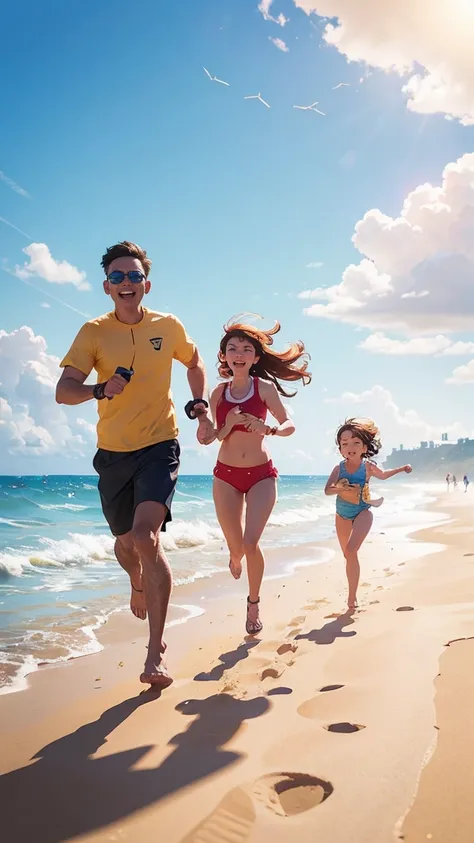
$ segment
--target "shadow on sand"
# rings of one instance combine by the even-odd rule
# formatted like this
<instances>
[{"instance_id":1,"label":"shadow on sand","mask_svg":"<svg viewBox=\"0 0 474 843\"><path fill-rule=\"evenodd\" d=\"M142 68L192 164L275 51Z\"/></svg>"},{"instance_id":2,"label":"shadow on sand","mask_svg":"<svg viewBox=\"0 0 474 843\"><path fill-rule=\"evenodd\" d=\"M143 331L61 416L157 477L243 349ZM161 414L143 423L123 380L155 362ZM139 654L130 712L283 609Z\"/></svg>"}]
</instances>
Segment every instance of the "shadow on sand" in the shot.
<instances>
[{"instance_id":1,"label":"shadow on sand","mask_svg":"<svg viewBox=\"0 0 474 843\"><path fill-rule=\"evenodd\" d=\"M141 706L157 699L155 695L148 693L124 701L104 712L97 720L87 724L45 746L35 754L30 765L5 774L0 780L0 794L2 838L9 843L58 843L94 830L125 817L137 810L157 803L165 797L230 765L244 756L221 748L238 732L243 721L261 716L270 708L271 703L263 697L247 700L239 700L227 694L213 695L201 700L184 700L175 707L178 712L195 718L185 730L170 739L171 753L156 769L131 769L154 747L152 731L149 744L96 759L92 757L112 732Z\"/></svg>"},{"instance_id":2,"label":"shadow on sand","mask_svg":"<svg viewBox=\"0 0 474 843\"><path fill-rule=\"evenodd\" d=\"M332 644L338 638L346 638L355 636L357 634L355 630L343 631L345 627L354 623L353 615L353 611L349 610L324 625L320 628L312 630L305 634L298 634L294 640L307 640L320 645L325 645Z\"/></svg>"},{"instance_id":3,"label":"shadow on sand","mask_svg":"<svg viewBox=\"0 0 474 843\"><path fill-rule=\"evenodd\" d=\"M201 672L194 677L194 681L217 681L221 679L226 671L235 666L238 662L248 658L250 649L251 650L261 642L252 639L240 645L234 650L224 653L219 656L219 661L222 663L217 665L208 672Z\"/></svg>"}]
</instances>

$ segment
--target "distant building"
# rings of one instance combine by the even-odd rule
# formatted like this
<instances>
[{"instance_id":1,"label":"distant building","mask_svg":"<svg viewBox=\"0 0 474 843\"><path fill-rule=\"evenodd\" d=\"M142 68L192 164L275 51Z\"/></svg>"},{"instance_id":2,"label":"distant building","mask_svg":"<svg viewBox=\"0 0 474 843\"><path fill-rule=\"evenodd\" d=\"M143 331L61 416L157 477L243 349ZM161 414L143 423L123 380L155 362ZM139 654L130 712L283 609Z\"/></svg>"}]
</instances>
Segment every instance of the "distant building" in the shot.
<instances>
[{"instance_id":1,"label":"distant building","mask_svg":"<svg viewBox=\"0 0 474 843\"><path fill-rule=\"evenodd\" d=\"M445 477L446 471L462 476L466 474L474 474L474 439L466 438L459 438L456 443L449 442L447 433L442 433L440 441L433 440L420 442L419 446L405 450L403 445L393 449L385 461L385 468L394 468L405 463L410 463L417 474Z\"/></svg>"}]
</instances>

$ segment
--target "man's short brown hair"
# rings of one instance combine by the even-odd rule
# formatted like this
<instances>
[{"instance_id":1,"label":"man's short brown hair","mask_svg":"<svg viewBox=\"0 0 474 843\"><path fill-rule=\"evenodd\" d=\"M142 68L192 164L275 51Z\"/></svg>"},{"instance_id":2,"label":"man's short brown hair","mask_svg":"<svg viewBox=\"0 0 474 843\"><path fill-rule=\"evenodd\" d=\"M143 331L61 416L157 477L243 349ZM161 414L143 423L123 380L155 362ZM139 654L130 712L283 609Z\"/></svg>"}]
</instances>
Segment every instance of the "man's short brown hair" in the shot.
<instances>
[{"instance_id":1,"label":"man's short brown hair","mask_svg":"<svg viewBox=\"0 0 474 843\"><path fill-rule=\"evenodd\" d=\"M107 276L110 264L116 259L122 257L130 257L137 258L142 264L145 276L148 277L151 267L152 262L147 256L146 251L136 244L129 241L123 241L108 248L102 258L101 264Z\"/></svg>"}]
</instances>

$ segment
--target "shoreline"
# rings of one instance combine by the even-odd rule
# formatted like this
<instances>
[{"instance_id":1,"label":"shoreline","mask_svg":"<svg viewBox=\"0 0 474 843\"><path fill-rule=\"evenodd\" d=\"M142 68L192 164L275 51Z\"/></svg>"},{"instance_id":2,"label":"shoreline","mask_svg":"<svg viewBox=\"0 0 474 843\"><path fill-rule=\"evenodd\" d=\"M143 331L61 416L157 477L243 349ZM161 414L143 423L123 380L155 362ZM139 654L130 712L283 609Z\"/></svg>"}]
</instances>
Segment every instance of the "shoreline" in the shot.
<instances>
[{"instance_id":1,"label":"shoreline","mask_svg":"<svg viewBox=\"0 0 474 843\"><path fill-rule=\"evenodd\" d=\"M102 650L101 638L103 630L114 618L127 615L129 598L128 579L114 560L108 562L107 575L97 590L93 583L83 586L90 591L74 593L74 586L67 588L61 596L63 615L57 613L61 603L50 602L51 614L46 610L41 617L31 617L28 625L23 621L11 629L5 628L5 650L0 655L0 666L2 673L1 696L28 690L31 675L49 665L59 665L87 655L95 655ZM268 561L266 579L285 578L293 575L296 569L331 559L334 551L328 548L338 546L331 541L334 536L333 515L329 516L324 505L316 520L299 526L299 530L294 533L294 524L288 528L269 528L264 543L264 551ZM184 563L179 556L170 559L175 579L175 585L168 615L168 628L192 619L202 611L199 601L203 593L205 597L222 583L228 592L226 554L222 541L205 548L196 547L197 556L203 550L202 570L194 570L187 559L193 555L184 549ZM388 515L378 514L379 531L386 520L397 523L407 533L413 526L413 513L407 507L407 502L398 500L399 489L393 500L386 501L385 510ZM433 498L433 490L417 483L408 493L415 501L416 521L431 515L425 507ZM180 577L183 563L187 572L185 580ZM27 650L24 644L31 637L32 648ZM141 623L136 631L132 629L132 634L141 635ZM57 583L52 590L55 595L60 593ZM116 572L109 581L111 564ZM93 579L99 583L96 573L93 568ZM296 510L299 520L304 511ZM47 592L42 592L51 601L51 595ZM20 581L12 588L22 587Z\"/></svg>"},{"instance_id":2,"label":"shoreline","mask_svg":"<svg viewBox=\"0 0 474 843\"><path fill-rule=\"evenodd\" d=\"M30 690L30 678L38 672L62 666L90 656L95 656L104 650L104 640L111 640L105 631L112 627L113 631L113 640L126 640L129 633L136 638L147 638L143 623L132 617L128 606L129 590L124 593L125 605L111 609L101 617L95 615L86 625L78 627L77 631L84 634L91 642L90 649L74 654L69 654L55 658L49 656L47 647L41 659L30 656L15 675L11 684L0 686L0 697ZM241 588L229 575L225 568L208 574L198 575L192 580L175 584L171 598L166 629L166 636L173 627L188 623L201 615L205 610L201 605L218 596L240 592ZM328 563L335 553L327 547L328 542L322 540L317 542L305 542L288 546L283 549L277 546L272 546L265 549L267 567L273 565L278 569L276 573L268 573L267 580L283 579L292 575L297 568ZM128 582L124 576L125 588L128 589Z\"/></svg>"},{"instance_id":3,"label":"shoreline","mask_svg":"<svg viewBox=\"0 0 474 843\"><path fill-rule=\"evenodd\" d=\"M263 635L250 642L243 633L245 587L223 580L202 601L206 613L169 630L170 667L176 682L160 696L142 690L137 681L137 650L143 645L133 618L113 619L100 633L105 649L95 656L35 672L29 691L0 697L0 711L8 727L2 761L3 777L0 793L9 807L28 787L30 816L24 817L7 808L11 839L49 843L81 836L81 841L156 840L156 823L170 843L273 840L280 843L297 835L302 843L330 839L336 843L393 843L396 828L400 839L420 843L431 832L436 843L464 843L472 838L472 826L455 837L436 837L436 828L420 831L435 802L439 824L449 816L449 799L439 800L439 768L434 780L430 769L440 761L442 726L458 716L456 709L446 705L437 724L434 683L440 658L449 660L459 644L446 648L447 641L474 635L474 590L470 552L474 542L470 502L447 500L446 494L430 505L434 523L407 536L399 527L371 533L361 555L361 608L353 617L340 613L346 589L341 559L297 569L286 579L267 579L262 602ZM453 773L456 763L448 742L442 749L443 770ZM51 800L58 787L62 803L53 810ZM474 644L466 640L464 659L473 654Z\"/></svg>"}]
</instances>

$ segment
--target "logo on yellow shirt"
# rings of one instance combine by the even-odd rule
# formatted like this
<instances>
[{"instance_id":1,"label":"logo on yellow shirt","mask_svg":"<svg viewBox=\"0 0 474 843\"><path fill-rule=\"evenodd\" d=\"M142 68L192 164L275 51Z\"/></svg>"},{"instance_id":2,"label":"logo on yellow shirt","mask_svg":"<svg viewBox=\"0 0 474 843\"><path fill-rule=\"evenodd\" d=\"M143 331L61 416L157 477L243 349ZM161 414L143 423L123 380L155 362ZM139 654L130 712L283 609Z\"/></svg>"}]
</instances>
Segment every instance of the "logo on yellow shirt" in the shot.
<instances>
[{"instance_id":1,"label":"logo on yellow shirt","mask_svg":"<svg viewBox=\"0 0 474 843\"><path fill-rule=\"evenodd\" d=\"M163 338L161 337L158 337L154 338L150 338L150 340L149 340L153 346L154 350L158 351L160 350L162 346L162 342Z\"/></svg>"}]
</instances>

